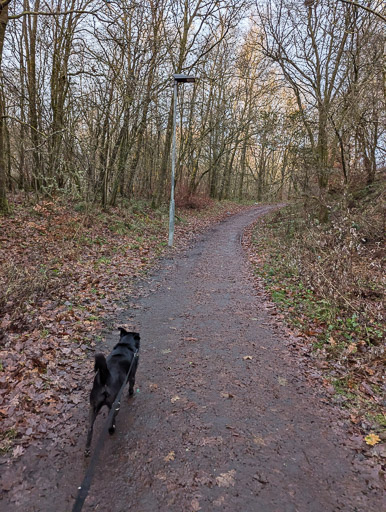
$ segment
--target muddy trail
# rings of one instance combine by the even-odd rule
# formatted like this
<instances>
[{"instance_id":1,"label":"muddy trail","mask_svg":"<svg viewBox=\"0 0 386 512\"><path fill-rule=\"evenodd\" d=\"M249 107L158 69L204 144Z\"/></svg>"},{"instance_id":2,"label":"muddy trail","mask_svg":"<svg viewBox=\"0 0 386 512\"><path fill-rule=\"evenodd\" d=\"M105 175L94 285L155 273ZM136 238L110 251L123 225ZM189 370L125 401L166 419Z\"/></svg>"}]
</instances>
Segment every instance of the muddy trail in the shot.
<instances>
[{"instance_id":1,"label":"muddy trail","mask_svg":"<svg viewBox=\"0 0 386 512\"><path fill-rule=\"evenodd\" d=\"M161 269L148 281L145 292L117 323L129 325L141 333L141 350L135 398L123 400L115 435L106 438L90 491L83 510L104 512L231 511L293 512L382 511L381 491L373 486L354 451L344 445L344 432L339 430L335 411L317 390L310 388L299 364L289 350L288 341L273 320L264 304L264 295L254 289L250 268L240 243L243 229L271 207L261 207L231 217L207 232L191 249L162 263ZM0 506L0 511L70 512L87 464L83 457L88 406L86 397L85 403L80 405L66 442L59 448L47 442L27 452L12 468L2 468L4 493ZM94 447L106 414L98 416L94 436ZM117 342L118 332L113 332L107 339L108 350ZM85 398L91 386L91 380L85 384Z\"/></svg>"}]
</instances>

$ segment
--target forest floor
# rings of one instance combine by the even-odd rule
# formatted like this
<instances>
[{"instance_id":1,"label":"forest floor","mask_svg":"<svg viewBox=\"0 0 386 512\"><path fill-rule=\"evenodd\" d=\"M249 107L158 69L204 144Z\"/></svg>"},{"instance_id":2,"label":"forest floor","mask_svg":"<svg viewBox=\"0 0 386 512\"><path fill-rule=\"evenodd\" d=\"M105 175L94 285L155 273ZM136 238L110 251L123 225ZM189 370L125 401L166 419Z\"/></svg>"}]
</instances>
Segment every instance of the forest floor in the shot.
<instances>
[{"instance_id":1,"label":"forest floor","mask_svg":"<svg viewBox=\"0 0 386 512\"><path fill-rule=\"evenodd\" d=\"M108 329L123 305L118 302L131 294L134 280L145 276L167 250L168 209L152 209L147 202L136 202L122 208L111 208L107 211L81 203L76 204L61 200L26 204L24 198L16 197L13 203L12 214L6 217L0 217L0 350L0 455L14 459L22 455L26 447L40 439L55 436L56 426L65 424L71 418L73 408L83 401L83 383L89 379L90 369L89 358L96 344L103 339L103 331ZM198 201L195 208L179 208L177 213L174 250L182 249L201 231L232 213L242 210L245 206L228 202L221 203Z\"/></svg>"},{"instance_id":2,"label":"forest floor","mask_svg":"<svg viewBox=\"0 0 386 512\"><path fill-rule=\"evenodd\" d=\"M309 360L313 373L318 374L332 401L340 405L351 424L352 435L366 440L365 453L385 463L386 454L385 349L385 265L386 247L385 242L384 187L376 184L370 188L358 190L345 208L338 200L330 199L330 213L328 222L320 225L315 214L318 207L301 203L289 205L260 219L247 229L244 244L255 270L255 275L261 286L265 287L277 309L279 319L287 323L297 336L297 344L293 347Z\"/></svg>"},{"instance_id":3,"label":"forest floor","mask_svg":"<svg viewBox=\"0 0 386 512\"><path fill-rule=\"evenodd\" d=\"M378 458L364 456L369 447L363 435L352 431L350 422L331 398L330 390L319 384L324 378L310 371L307 358L292 347L304 346L303 339L287 329L259 279L255 278L240 243L244 229L257 218L270 212L272 207L243 207L228 205L182 216L175 235L181 250L165 253L165 220L161 214L139 205L123 219L121 211L102 215L98 224L85 212L76 213L64 204L58 215L57 206L47 203L31 207L29 213L20 207L13 217L2 219L1 247L6 298L3 302L2 336L1 411L6 429L3 438L1 510L31 511L69 511L87 465L82 456L87 425L87 397L92 381L92 355L96 348L107 350L118 339L112 328L122 324L141 332L142 342L135 400L124 404L118 417L116 434L106 442L85 509L117 512L131 507L141 511L255 510L274 511L373 511L382 509L382 468ZM188 249L191 236L221 219L227 220L208 230ZM164 255L158 270L141 280L160 256ZM97 422L96 440L105 415L101 414Z\"/></svg>"}]
</instances>

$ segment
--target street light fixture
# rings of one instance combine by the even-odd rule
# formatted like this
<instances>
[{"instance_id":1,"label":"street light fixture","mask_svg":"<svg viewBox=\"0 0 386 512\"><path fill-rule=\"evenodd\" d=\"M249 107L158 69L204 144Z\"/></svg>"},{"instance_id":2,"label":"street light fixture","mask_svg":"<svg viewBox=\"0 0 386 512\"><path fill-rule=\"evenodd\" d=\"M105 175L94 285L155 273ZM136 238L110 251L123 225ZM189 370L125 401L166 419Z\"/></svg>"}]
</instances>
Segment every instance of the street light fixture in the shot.
<instances>
[{"instance_id":1,"label":"street light fixture","mask_svg":"<svg viewBox=\"0 0 386 512\"><path fill-rule=\"evenodd\" d=\"M182 83L194 83L195 81L195 76L191 75L179 74L174 74L173 77L175 81L175 82Z\"/></svg>"},{"instance_id":2,"label":"street light fixture","mask_svg":"<svg viewBox=\"0 0 386 512\"><path fill-rule=\"evenodd\" d=\"M170 210L169 211L169 238L168 245L170 248L173 244L174 230L175 208L174 192L175 188L174 181L175 183L175 171L176 149L176 119L177 101L178 83L194 83L196 79L193 75L177 74L173 74L174 82L174 97L173 120L173 131L172 154L171 186Z\"/></svg>"}]
</instances>

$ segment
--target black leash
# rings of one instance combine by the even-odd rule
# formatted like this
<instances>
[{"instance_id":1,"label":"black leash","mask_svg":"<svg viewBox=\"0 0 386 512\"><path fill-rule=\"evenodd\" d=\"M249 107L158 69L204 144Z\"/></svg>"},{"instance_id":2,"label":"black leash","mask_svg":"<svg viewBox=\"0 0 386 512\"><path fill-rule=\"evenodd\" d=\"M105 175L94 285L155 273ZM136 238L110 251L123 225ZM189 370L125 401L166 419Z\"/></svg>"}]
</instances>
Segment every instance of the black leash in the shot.
<instances>
[{"instance_id":1,"label":"black leash","mask_svg":"<svg viewBox=\"0 0 386 512\"><path fill-rule=\"evenodd\" d=\"M81 485L78 488L78 494L72 510L72 512L80 512L88 495L95 469L98 458L108 431L108 426L114 414L120 407L121 396L129 378L135 361L139 355L139 350L137 349L134 355L128 372L124 381L112 406L102 431L99 437L92 456L88 467Z\"/></svg>"}]
</instances>

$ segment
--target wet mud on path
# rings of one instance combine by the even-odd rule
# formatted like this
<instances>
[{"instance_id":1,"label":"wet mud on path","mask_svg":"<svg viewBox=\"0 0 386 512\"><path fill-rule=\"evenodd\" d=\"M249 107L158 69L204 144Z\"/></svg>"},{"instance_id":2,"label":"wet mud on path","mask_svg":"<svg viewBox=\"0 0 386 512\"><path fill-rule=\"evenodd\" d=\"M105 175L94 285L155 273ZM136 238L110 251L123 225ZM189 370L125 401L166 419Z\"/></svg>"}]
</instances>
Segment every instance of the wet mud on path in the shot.
<instances>
[{"instance_id":1,"label":"wet mud on path","mask_svg":"<svg viewBox=\"0 0 386 512\"><path fill-rule=\"evenodd\" d=\"M382 509L381 490L371 488L365 472L354 460L355 452L343 445L332 410L309 385L287 347L288 342L275 326L251 280L251 270L240 243L243 229L272 207L261 207L231 217L207 232L189 251L163 262L161 269L148 282L146 292L135 309L129 311L118 320L141 332L141 350L135 399L123 399L115 435L106 439L84 510L107 512L135 511L140 512L194 511L288 512L378 511ZM51 450L48 442L38 450L30 450L5 478L6 491L0 504L0 510L56 512L70 511L86 466L83 458L88 404L86 400L74 421L76 437L61 450ZM103 420L100 414L94 434L94 446ZM107 340L110 347L116 342L118 334L113 332ZM85 385L85 397L91 386L91 379Z\"/></svg>"}]
</instances>

